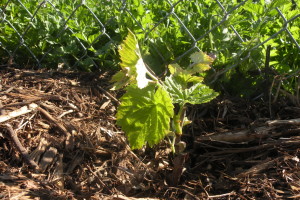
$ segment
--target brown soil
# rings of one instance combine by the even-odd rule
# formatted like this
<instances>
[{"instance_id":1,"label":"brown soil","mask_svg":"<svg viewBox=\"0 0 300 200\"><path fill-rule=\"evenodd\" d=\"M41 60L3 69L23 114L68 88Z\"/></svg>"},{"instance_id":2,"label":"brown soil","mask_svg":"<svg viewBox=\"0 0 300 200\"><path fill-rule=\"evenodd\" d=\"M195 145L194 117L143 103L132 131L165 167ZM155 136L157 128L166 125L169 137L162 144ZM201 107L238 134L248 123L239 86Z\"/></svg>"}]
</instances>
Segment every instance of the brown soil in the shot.
<instances>
[{"instance_id":1,"label":"brown soil","mask_svg":"<svg viewBox=\"0 0 300 200\"><path fill-rule=\"evenodd\" d=\"M186 151L179 155L172 155L167 143L163 142L152 149L146 147L142 150L132 151L128 145L125 135L115 124L115 115L120 95L110 91L109 75L105 74L22 70L1 67L0 72L0 153L0 199L113 199L117 200L142 199L294 199L300 199L299 128L300 108L289 104L284 101L275 103L270 106L268 102L250 102L242 99L220 97L209 104L190 107L187 115L194 122L186 128L182 140L187 143ZM270 112L273 119L297 119L288 121L270 121Z\"/></svg>"}]
</instances>

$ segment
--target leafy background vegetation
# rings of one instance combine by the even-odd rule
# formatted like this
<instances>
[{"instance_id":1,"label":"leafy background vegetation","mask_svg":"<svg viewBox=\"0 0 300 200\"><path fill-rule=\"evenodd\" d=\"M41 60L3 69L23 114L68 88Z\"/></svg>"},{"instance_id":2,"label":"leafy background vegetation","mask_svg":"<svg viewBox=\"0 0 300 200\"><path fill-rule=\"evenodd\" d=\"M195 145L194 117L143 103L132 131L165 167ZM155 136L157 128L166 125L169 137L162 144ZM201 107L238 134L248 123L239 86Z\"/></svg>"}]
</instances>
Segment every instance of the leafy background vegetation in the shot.
<instances>
[{"instance_id":1,"label":"leafy background vegetation","mask_svg":"<svg viewBox=\"0 0 300 200\"><path fill-rule=\"evenodd\" d=\"M271 1L263 0L234 1L223 0L224 11L215 0L183 0L179 1L171 0L129 0L125 1L111 0L88 0L84 1L56 0L43 2L26 0L18 1L13 0L0 4L0 22L0 55L4 62L12 55L15 62L21 66L35 67L39 65L50 68L57 68L59 63L63 63L63 66L70 69L90 71L99 70L117 70L120 62L117 47L128 33L128 28L137 35L144 59L151 68L158 74L163 74L167 65L175 60L180 64L186 67L189 61L188 56L195 51L192 47L196 46L202 51L215 54L217 58L213 65L215 71L207 76L208 82L217 78L218 82L214 87L218 88L220 82L228 93L250 97L260 93L256 90L265 84L270 74L282 76L283 87L291 93L295 92L294 85L297 80L295 76L285 80L288 75L294 75L298 73L300 62L300 50L285 30L281 32L263 45L259 45L286 26L296 41L300 44L300 0L275 0ZM270 69L265 69L266 51L268 44L271 48ZM280 10L287 20L293 20L286 24L276 9ZM238 32L239 36L233 31L232 26ZM187 55L180 57L189 50L191 50ZM30 53L29 48L37 59ZM222 76L214 76L222 73Z\"/></svg>"}]
</instances>

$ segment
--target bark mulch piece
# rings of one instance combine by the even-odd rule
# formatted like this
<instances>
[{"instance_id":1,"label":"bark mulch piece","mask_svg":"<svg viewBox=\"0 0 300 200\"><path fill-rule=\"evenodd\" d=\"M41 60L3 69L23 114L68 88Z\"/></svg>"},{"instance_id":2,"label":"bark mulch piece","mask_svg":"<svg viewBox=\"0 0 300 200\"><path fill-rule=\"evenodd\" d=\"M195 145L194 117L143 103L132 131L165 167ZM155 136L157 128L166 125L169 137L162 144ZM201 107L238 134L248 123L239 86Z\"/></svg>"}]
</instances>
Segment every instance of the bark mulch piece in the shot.
<instances>
[{"instance_id":1,"label":"bark mulch piece","mask_svg":"<svg viewBox=\"0 0 300 200\"><path fill-rule=\"evenodd\" d=\"M187 144L187 150L179 156L171 155L169 145L164 141L152 149L147 147L137 151L131 151L123 132L115 125L115 117L119 94L109 90L110 86L108 74L65 72L41 70L37 71L8 68L0 68L0 199L113 199L118 200L155 199L300 199L299 144L300 144L299 127L300 109L285 101L276 103L272 108L272 114L277 120L269 118L270 108L269 103L254 102L233 98L219 98L209 104L196 106L188 110L188 114L193 123L187 127L182 138Z\"/></svg>"}]
</instances>

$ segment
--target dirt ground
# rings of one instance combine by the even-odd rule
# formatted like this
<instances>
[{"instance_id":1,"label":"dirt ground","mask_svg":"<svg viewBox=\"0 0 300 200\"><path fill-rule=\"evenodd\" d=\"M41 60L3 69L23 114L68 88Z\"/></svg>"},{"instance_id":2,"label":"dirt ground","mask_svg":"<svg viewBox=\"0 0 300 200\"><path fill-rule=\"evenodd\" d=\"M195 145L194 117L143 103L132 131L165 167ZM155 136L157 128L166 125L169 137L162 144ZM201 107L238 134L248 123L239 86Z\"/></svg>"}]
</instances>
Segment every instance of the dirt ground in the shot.
<instances>
[{"instance_id":1,"label":"dirt ground","mask_svg":"<svg viewBox=\"0 0 300 200\"><path fill-rule=\"evenodd\" d=\"M188 117L194 122L186 128L182 139L187 145L186 151L179 155L171 155L169 145L164 142L152 149L146 148L133 152L128 145L125 135L115 124L115 116L118 100L121 95L109 90L110 85L108 74L21 70L5 67L1 67L0 75L0 199L111 199L115 200L156 199L182 199L186 200L217 199L300 199L300 167L299 162L300 126L300 108L285 100L278 100L271 104L261 100L254 102L236 98L222 96L208 104L188 108Z\"/></svg>"}]
</instances>

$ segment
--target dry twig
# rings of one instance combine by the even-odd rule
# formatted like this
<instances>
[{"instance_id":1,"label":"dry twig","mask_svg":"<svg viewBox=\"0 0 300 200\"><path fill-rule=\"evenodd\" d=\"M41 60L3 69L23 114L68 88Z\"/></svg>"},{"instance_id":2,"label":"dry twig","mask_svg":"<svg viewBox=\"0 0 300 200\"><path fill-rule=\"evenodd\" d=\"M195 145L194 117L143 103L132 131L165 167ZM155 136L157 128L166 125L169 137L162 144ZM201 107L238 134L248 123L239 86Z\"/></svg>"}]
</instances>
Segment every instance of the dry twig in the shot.
<instances>
[{"instance_id":1,"label":"dry twig","mask_svg":"<svg viewBox=\"0 0 300 200\"><path fill-rule=\"evenodd\" d=\"M19 109L15 110L11 112L6 115L0 115L0 123L22 115L29 113L37 109L38 105L34 103L29 104L28 106L24 106Z\"/></svg>"},{"instance_id":2,"label":"dry twig","mask_svg":"<svg viewBox=\"0 0 300 200\"><path fill-rule=\"evenodd\" d=\"M11 140L15 146L18 151L19 151L26 163L30 165L32 167L37 170L39 169L39 167L35 161L31 158L28 152L23 146L19 140L17 136L17 133L15 132L10 124L5 124L7 130Z\"/></svg>"},{"instance_id":3,"label":"dry twig","mask_svg":"<svg viewBox=\"0 0 300 200\"><path fill-rule=\"evenodd\" d=\"M53 118L51 114L42 108L40 107L38 107L38 111L40 111L47 119L53 123L63 132L65 136L68 136L70 134L63 124L59 122L54 117Z\"/></svg>"}]
</instances>

